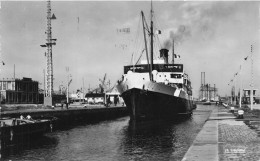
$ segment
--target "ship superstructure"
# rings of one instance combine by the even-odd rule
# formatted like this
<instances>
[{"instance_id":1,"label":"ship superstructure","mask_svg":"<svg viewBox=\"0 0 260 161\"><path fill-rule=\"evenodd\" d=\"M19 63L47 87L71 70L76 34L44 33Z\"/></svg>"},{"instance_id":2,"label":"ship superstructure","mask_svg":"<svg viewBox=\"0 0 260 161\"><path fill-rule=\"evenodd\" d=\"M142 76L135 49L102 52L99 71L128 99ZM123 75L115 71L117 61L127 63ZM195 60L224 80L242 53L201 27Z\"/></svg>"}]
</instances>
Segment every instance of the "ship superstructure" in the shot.
<instances>
[{"instance_id":1,"label":"ship superstructure","mask_svg":"<svg viewBox=\"0 0 260 161\"><path fill-rule=\"evenodd\" d=\"M152 75L152 81L150 80L149 71L149 65L144 62L138 65L133 66L129 65L124 67L124 74L119 82L117 87L123 98L129 110L131 118L135 120L167 119L171 119L175 116L179 114L191 114L194 106L193 105L192 89L190 79L189 81L188 75L184 73L183 64L168 64L167 61L168 49L161 49L160 54L162 59L154 60Z\"/></svg>"}]
</instances>

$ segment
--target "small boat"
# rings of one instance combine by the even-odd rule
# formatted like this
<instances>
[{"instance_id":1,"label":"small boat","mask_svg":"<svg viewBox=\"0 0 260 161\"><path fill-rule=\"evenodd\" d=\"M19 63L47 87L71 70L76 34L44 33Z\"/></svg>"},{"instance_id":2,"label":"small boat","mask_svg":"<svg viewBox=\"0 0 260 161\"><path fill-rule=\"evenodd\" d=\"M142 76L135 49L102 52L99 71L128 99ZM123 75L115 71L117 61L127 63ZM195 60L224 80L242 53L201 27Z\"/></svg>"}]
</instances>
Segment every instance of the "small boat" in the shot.
<instances>
[{"instance_id":1,"label":"small boat","mask_svg":"<svg viewBox=\"0 0 260 161\"><path fill-rule=\"evenodd\" d=\"M12 141L16 139L17 138L30 136L35 135L40 135L52 130L53 125L52 124L52 120L50 119L37 119L35 120L31 119L11 118L0 118L0 134L1 140L6 141Z\"/></svg>"}]
</instances>

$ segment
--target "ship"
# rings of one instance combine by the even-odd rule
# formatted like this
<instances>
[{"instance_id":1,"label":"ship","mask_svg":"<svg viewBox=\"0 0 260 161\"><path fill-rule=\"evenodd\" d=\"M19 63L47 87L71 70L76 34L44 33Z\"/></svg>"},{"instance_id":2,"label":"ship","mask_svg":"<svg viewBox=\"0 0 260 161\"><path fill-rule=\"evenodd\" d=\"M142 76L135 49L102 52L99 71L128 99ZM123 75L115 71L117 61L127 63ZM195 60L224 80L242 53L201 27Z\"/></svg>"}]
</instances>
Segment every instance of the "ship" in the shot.
<instances>
[{"instance_id":1,"label":"ship","mask_svg":"<svg viewBox=\"0 0 260 161\"><path fill-rule=\"evenodd\" d=\"M135 121L150 120L173 119L185 116L191 116L193 111L196 107L193 101L191 81L187 73L184 72L184 65L174 63L174 42L173 45L173 51L172 62L169 64L169 50L165 48L159 50L160 59L153 59L154 47L153 42L154 34L152 17L151 21L149 29L142 11L141 13L143 24L144 41L145 41L146 60L140 61L142 63L124 66L124 73L121 79L118 81L116 86L126 105L130 115L130 119ZM147 30L150 36L150 52L149 54L146 40L146 34ZM153 10L151 8L151 15L153 14Z\"/></svg>"}]
</instances>

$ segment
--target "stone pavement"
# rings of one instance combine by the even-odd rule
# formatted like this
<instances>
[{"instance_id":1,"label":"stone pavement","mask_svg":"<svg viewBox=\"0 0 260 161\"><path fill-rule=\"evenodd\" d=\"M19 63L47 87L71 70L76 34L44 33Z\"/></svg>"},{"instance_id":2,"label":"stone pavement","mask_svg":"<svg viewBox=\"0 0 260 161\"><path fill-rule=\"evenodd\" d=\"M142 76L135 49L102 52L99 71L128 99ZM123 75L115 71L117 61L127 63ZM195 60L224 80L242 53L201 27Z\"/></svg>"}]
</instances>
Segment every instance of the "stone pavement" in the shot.
<instances>
[{"instance_id":1,"label":"stone pavement","mask_svg":"<svg viewBox=\"0 0 260 161\"><path fill-rule=\"evenodd\" d=\"M246 161L260 161L260 121L249 121L237 120L235 116L227 109L223 107L219 107L215 106L209 118L206 122L182 160L183 161Z\"/></svg>"},{"instance_id":2,"label":"stone pavement","mask_svg":"<svg viewBox=\"0 0 260 161\"><path fill-rule=\"evenodd\" d=\"M260 110L260 104L254 104L253 106L253 110L254 109ZM249 107L250 107L250 106L249 105Z\"/></svg>"}]
</instances>

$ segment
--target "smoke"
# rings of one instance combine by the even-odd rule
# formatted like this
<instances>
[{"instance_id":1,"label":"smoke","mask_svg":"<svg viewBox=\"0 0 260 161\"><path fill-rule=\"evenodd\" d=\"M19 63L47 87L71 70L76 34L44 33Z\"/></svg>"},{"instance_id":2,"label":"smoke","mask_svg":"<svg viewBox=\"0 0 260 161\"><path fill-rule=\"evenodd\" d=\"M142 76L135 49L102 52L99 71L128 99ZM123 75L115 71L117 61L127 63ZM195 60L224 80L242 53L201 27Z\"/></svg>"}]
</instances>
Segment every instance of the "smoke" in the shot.
<instances>
[{"instance_id":1,"label":"smoke","mask_svg":"<svg viewBox=\"0 0 260 161\"><path fill-rule=\"evenodd\" d=\"M170 31L169 39L165 41L163 46L165 47L163 48L170 49L173 45L173 41L175 44L179 44L181 43L191 36L191 31L189 26L181 25L177 28L177 31L176 32L172 31Z\"/></svg>"},{"instance_id":2,"label":"smoke","mask_svg":"<svg viewBox=\"0 0 260 161\"><path fill-rule=\"evenodd\" d=\"M189 39L194 37L198 40L206 41L215 38L217 28L225 23L230 17L236 21L240 21L239 18L239 14L237 10L238 4L237 2L224 2L226 3L220 2L187 2L180 6L179 8L181 12L181 19L178 19L177 22L182 24L180 25L176 24L177 28L173 26L169 34L169 39L164 42L163 46L168 49L172 47L173 40L175 44L180 44ZM175 19L174 14L169 18Z\"/></svg>"}]
</instances>

